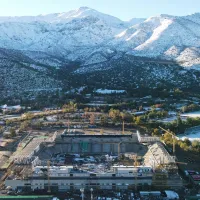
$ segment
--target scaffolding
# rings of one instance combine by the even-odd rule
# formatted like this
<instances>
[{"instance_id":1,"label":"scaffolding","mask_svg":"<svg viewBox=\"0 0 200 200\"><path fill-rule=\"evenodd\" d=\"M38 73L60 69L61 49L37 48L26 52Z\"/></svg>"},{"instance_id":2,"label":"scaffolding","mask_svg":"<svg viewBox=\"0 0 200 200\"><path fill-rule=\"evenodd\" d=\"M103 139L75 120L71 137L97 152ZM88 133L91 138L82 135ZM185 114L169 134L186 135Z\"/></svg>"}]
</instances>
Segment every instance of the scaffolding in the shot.
<instances>
[{"instance_id":1,"label":"scaffolding","mask_svg":"<svg viewBox=\"0 0 200 200\"><path fill-rule=\"evenodd\" d=\"M158 166L163 165L168 165L172 166L174 163L174 166L176 166L176 162L174 157L169 154L162 144L157 142L157 143L154 144L149 146L149 150L148 151L144 157L144 161L145 165L150 166L152 166L153 169L156 169Z\"/></svg>"},{"instance_id":2,"label":"scaffolding","mask_svg":"<svg viewBox=\"0 0 200 200\"><path fill-rule=\"evenodd\" d=\"M12 162L13 161L16 164L23 164L21 165L31 164L31 163L35 158L35 154L40 151L41 147L41 143L44 142L45 138L34 138L23 148L19 148L17 152L10 158Z\"/></svg>"}]
</instances>

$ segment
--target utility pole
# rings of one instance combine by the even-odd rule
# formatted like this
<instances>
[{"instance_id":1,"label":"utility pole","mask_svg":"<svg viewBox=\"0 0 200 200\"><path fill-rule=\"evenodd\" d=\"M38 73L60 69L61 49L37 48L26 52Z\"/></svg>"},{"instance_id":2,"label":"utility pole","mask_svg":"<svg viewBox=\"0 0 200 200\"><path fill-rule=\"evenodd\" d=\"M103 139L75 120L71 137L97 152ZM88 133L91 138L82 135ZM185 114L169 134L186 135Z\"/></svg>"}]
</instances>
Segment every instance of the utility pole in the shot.
<instances>
[{"instance_id":1,"label":"utility pole","mask_svg":"<svg viewBox=\"0 0 200 200\"><path fill-rule=\"evenodd\" d=\"M80 190L82 198L82 200L84 200L84 188L81 188Z\"/></svg>"},{"instance_id":2,"label":"utility pole","mask_svg":"<svg viewBox=\"0 0 200 200\"><path fill-rule=\"evenodd\" d=\"M124 121L123 119L122 128L122 134L124 134Z\"/></svg>"},{"instance_id":3,"label":"utility pole","mask_svg":"<svg viewBox=\"0 0 200 200\"><path fill-rule=\"evenodd\" d=\"M135 193L137 190L137 177L138 175L137 168L135 173L133 173L135 176ZM137 154L135 154L133 160L134 158L134 166L136 169L137 165L138 165L137 158Z\"/></svg>"},{"instance_id":4,"label":"utility pole","mask_svg":"<svg viewBox=\"0 0 200 200\"><path fill-rule=\"evenodd\" d=\"M46 192L51 193L50 182L50 164L51 164L49 160L47 162L47 170L48 184L48 191Z\"/></svg>"},{"instance_id":5,"label":"utility pole","mask_svg":"<svg viewBox=\"0 0 200 200\"><path fill-rule=\"evenodd\" d=\"M118 160L120 156L120 147L121 143L122 142L118 143Z\"/></svg>"},{"instance_id":6,"label":"utility pole","mask_svg":"<svg viewBox=\"0 0 200 200\"><path fill-rule=\"evenodd\" d=\"M93 200L93 188L90 189L91 195L91 200Z\"/></svg>"},{"instance_id":7,"label":"utility pole","mask_svg":"<svg viewBox=\"0 0 200 200\"><path fill-rule=\"evenodd\" d=\"M70 129L70 120L68 115L68 122L67 120L68 129L68 133Z\"/></svg>"}]
</instances>

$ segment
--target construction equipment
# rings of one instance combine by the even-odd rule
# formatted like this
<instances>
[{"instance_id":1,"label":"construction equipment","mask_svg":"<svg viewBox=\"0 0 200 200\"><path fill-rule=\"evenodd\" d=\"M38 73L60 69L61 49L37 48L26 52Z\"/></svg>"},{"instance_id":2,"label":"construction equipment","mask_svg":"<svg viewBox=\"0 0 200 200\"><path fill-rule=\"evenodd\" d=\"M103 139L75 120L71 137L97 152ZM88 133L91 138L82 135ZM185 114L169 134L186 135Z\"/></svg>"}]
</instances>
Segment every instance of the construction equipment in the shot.
<instances>
[{"instance_id":1,"label":"construction equipment","mask_svg":"<svg viewBox=\"0 0 200 200\"><path fill-rule=\"evenodd\" d=\"M173 143L173 155L175 155L175 138L176 138L175 134L159 126L159 128L167 133L170 133L168 134L172 135Z\"/></svg>"}]
</instances>

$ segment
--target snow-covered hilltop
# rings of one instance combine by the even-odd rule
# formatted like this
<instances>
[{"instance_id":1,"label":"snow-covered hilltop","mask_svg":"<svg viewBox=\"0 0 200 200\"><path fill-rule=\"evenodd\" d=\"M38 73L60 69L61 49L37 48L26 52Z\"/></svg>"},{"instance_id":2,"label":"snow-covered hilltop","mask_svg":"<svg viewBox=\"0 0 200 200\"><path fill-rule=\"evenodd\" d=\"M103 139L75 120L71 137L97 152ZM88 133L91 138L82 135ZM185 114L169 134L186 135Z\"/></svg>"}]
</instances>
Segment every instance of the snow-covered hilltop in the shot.
<instances>
[{"instance_id":1,"label":"snow-covered hilltop","mask_svg":"<svg viewBox=\"0 0 200 200\"><path fill-rule=\"evenodd\" d=\"M137 56L158 58L161 59L174 60L186 67L200 67L200 13L187 16L179 17L166 15L162 15L146 19L132 19L129 21L123 21L115 17L101 13L93 9L86 7L80 7L79 9L70 11L65 13L59 13L35 16L13 17L0 17L0 48L20 50L27 56L32 59L56 67L65 60L79 61L84 65L105 62L120 55L125 53Z\"/></svg>"}]
</instances>

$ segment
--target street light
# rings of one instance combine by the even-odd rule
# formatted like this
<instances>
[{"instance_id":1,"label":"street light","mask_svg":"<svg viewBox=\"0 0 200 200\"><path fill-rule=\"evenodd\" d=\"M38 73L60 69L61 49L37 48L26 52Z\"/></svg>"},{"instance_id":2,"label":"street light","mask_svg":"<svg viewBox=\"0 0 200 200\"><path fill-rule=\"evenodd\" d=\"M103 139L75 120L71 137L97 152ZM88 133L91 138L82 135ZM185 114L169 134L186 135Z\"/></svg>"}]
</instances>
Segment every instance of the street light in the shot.
<instances>
[{"instance_id":1,"label":"street light","mask_svg":"<svg viewBox=\"0 0 200 200\"><path fill-rule=\"evenodd\" d=\"M91 193L91 200L93 200L93 188L90 189Z\"/></svg>"},{"instance_id":2,"label":"street light","mask_svg":"<svg viewBox=\"0 0 200 200\"><path fill-rule=\"evenodd\" d=\"M81 188L80 190L82 198L82 200L84 200L84 188Z\"/></svg>"}]
</instances>

